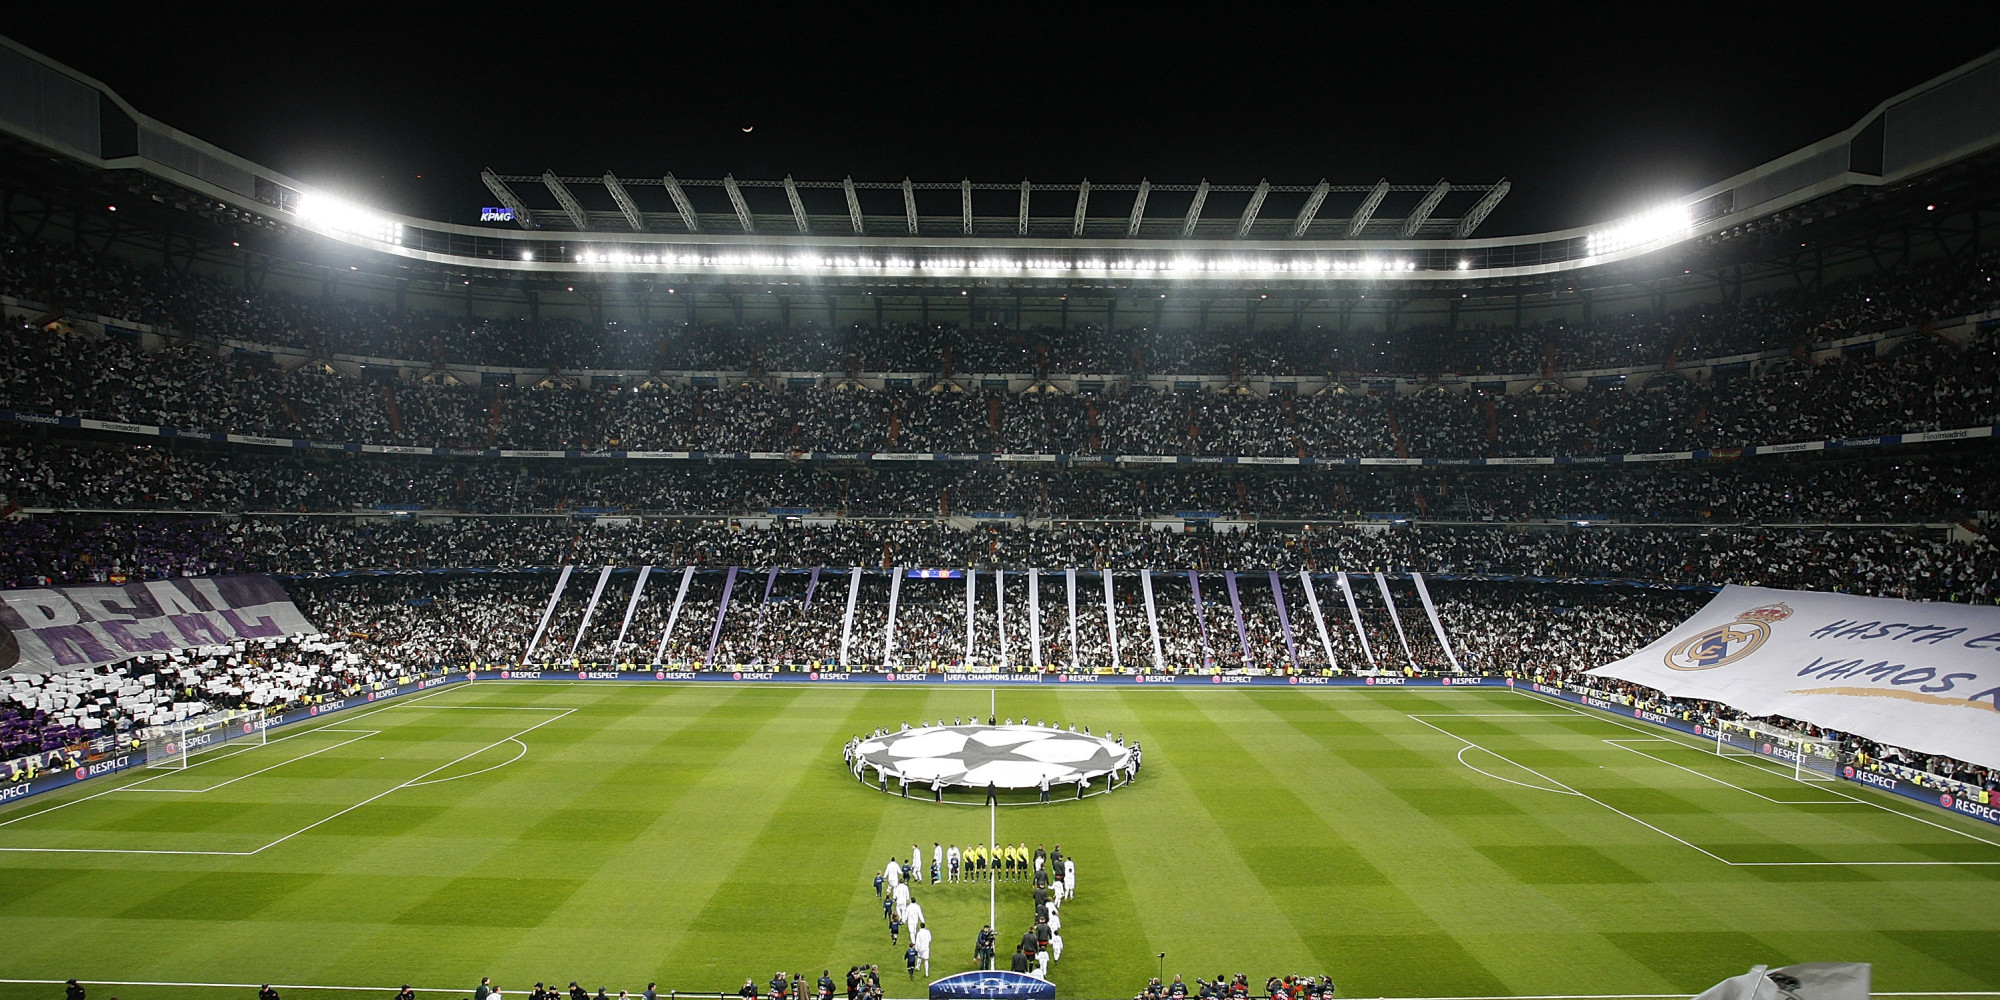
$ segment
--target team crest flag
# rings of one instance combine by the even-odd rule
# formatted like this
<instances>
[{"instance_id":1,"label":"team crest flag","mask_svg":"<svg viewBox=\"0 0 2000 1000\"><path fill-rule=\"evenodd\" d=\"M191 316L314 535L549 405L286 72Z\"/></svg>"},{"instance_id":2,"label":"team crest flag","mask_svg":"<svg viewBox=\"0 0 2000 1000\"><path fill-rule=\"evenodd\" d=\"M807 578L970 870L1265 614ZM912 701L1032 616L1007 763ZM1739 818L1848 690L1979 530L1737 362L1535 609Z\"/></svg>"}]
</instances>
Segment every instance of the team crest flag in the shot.
<instances>
[{"instance_id":1,"label":"team crest flag","mask_svg":"<svg viewBox=\"0 0 2000 1000\"><path fill-rule=\"evenodd\" d=\"M1991 767L2000 765L2000 608L1749 587L1731 585L1686 622L1638 652L1589 672L1654 688L1670 696L1715 701L1756 716L1778 715L1924 753L1941 754Z\"/></svg>"}]
</instances>

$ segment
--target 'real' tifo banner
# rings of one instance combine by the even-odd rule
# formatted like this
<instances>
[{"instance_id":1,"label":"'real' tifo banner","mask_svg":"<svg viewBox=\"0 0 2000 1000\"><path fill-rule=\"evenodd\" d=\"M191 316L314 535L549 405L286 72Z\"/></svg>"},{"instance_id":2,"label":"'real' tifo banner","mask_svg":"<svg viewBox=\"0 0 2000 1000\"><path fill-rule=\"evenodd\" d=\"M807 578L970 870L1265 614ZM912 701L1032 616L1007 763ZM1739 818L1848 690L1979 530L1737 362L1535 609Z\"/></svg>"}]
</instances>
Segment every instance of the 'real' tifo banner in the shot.
<instances>
[{"instance_id":1,"label":"'real' tifo banner","mask_svg":"<svg viewBox=\"0 0 2000 1000\"><path fill-rule=\"evenodd\" d=\"M1725 587L1705 608L1656 642L1627 657L1589 672L1649 686L1671 696L1713 700L1756 716L1779 715L1925 753L1941 754L1987 766L2000 766L2000 608L1733 586Z\"/></svg>"},{"instance_id":2,"label":"'real' tifo banner","mask_svg":"<svg viewBox=\"0 0 2000 1000\"><path fill-rule=\"evenodd\" d=\"M94 586L72 586L0 591L0 671L33 674L70 670L119 661L138 654L316 632L275 580L265 575L238 575Z\"/></svg>"}]
</instances>

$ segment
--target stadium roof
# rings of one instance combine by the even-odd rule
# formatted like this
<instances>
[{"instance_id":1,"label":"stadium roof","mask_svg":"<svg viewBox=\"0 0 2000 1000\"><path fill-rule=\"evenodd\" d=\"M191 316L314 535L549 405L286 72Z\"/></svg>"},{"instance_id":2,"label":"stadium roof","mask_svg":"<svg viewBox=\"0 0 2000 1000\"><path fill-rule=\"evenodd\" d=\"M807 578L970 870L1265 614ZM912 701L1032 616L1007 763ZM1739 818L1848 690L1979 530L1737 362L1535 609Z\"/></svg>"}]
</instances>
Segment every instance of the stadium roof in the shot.
<instances>
[{"instance_id":1,"label":"stadium roof","mask_svg":"<svg viewBox=\"0 0 2000 1000\"><path fill-rule=\"evenodd\" d=\"M136 171L210 203L217 213L267 226L316 234L345 249L392 260L517 276L644 276L960 284L993 278L1025 285L1083 280L1221 286L1252 280L1331 285L1348 282L1428 284L1557 275L1632 260L1699 238L1728 232L1840 192L1893 185L2000 147L2000 52L1989 54L1885 101L1850 127L1809 146L1631 217L1566 230L1500 237L1471 235L1509 185L1394 184L1291 185L1040 182L770 180L585 177L486 173L486 183L521 228L465 227L355 205L145 116L105 86L10 40L0 39L0 76L15 82L0 103L0 131L99 171ZM1209 194L1240 195L1240 208L1211 215ZM1159 212L1155 193L1186 197L1180 210ZM1385 215L1383 201L1398 194L1417 202Z\"/></svg>"}]
</instances>

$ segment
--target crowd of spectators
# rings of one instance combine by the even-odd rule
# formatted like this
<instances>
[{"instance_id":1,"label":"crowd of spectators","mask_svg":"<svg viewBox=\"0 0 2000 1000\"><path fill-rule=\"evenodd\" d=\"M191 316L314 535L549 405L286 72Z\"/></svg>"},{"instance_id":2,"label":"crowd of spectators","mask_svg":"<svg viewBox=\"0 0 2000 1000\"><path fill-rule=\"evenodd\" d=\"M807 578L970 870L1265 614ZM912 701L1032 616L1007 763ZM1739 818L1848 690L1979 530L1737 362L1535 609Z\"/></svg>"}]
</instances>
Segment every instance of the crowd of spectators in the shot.
<instances>
[{"instance_id":1,"label":"crowd of spectators","mask_svg":"<svg viewBox=\"0 0 2000 1000\"><path fill-rule=\"evenodd\" d=\"M246 290L214 278L143 268L75 247L0 236L0 293L60 309L146 322L199 336L373 358L568 369L810 371L1153 373L1263 375L1396 373L1522 374L1640 365L1781 349L1853 335L1920 325L1938 316L1970 313L2000 303L1993 253L1905 268L1809 289L1692 306L1663 316L1632 314L1522 327L1414 327L1387 333L1324 329L1215 328L1035 329L895 323L830 330L809 322L785 329L772 324L586 323L574 319L480 318L401 310L359 299Z\"/></svg>"},{"instance_id":2,"label":"crowd of spectators","mask_svg":"<svg viewBox=\"0 0 2000 1000\"><path fill-rule=\"evenodd\" d=\"M126 337L88 338L13 328L0 343L13 361L0 375L0 409L324 442L481 449L824 452L954 452L1292 457L1470 457L1586 456L1720 448L1990 425L2000 421L2000 352L1990 334L1963 348L1928 339L1907 341L1892 355L1696 383L1669 373L1639 389L1605 386L1493 395L1432 390L1414 394L1221 395L1138 385L1117 394L926 393L916 389L601 387L433 384L345 375L317 363L281 373L260 359L188 345L147 353Z\"/></svg>"},{"instance_id":3,"label":"crowd of spectators","mask_svg":"<svg viewBox=\"0 0 2000 1000\"><path fill-rule=\"evenodd\" d=\"M1070 518L1132 518L1186 513L1283 519L1350 518L1369 513L1395 513L1435 520L1594 520L1698 522L1949 522L2000 508L2000 465L1983 442L1967 448L1891 457L1856 457L1569 468L1433 469L1139 466L1133 468L955 463L891 467L832 463L526 460L290 454L265 450L219 451L203 446L41 439L0 437L0 502L36 509L319 513L388 508L499 514L593 511L691 515L803 510L860 516L921 516L988 513Z\"/></svg>"},{"instance_id":4,"label":"crowd of spectators","mask_svg":"<svg viewBox=\"0 0 2000 1000\"><path fill-rule=\"evenodd\" d=\"M429 649L420 654L391 646L370 647L365 653L350 642L321 635L303 635L271 640L253 640L146 654L114 664L58 673L0 675L0 761L6 780L23 781L80 753L130 748L147 727L167 724L221 710L276 711L394 683L398 679L439 669L439 660Z\"/></svg>"},{"instance_id":5,"label":"crowd of spectators","mask_svg":"<svg viewBox=\"0 0 2000 1000\"><path fill-rule=\"evenodd\" d=\"M507 571L550 566L864 567L1140 570L1412 571L1460 576L1582 580L1613 579L1705 588L1727 583L1988 604L2000 596L2000 559L1989 537L1949 540L1939 530L1884 527L1545 527L1419 524L1401 529L1354 527L1251 528L1240 532L1148 530L1138 523L1058 522L1042 528L958 528L934 519L853 519L815 525L778 520L762 530L719 519L672 518L584 521L561 517L350 518L278 515L228 518L101 515L46 515L0 523L0 585L12 587L253 571L302 576L457 567Z\"/></svg>"}]
</instances>

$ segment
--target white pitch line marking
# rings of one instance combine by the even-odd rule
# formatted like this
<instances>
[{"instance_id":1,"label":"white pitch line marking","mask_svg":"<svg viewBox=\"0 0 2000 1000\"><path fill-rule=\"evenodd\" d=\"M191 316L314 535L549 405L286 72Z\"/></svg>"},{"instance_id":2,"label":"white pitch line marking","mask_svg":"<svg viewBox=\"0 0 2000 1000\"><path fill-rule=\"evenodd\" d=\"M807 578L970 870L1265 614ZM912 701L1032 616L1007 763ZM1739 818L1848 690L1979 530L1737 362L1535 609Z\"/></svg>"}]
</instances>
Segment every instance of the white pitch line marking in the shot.
<instances>
[{"instance_id":1,"label":"white pitch line marking","mask_svg":"<svg viewBox=\"0 0 2000 1000\"><path fill-rule=\"evenodd\" d=\"M162 793L200 794L216 790L241 780L261 774L337 748L349 745L371 736L380 734L380 730L315 730L315 732L357 732L361 735L309 752L221 782L208 788L190 789L143 787L137 784L122 786L111 791Z\"/></svg>"},{"instance_id":2,"label":"white pitch line marking","mask_svg":"<svg viewBox=\"0 0 2000 1000\"><path fill-rule=\"evenodd\" d=\"M503 742L513 742L519 749L515 756L507 760L473 772L424 781L415 781L408 783L405 787L414 787L457 780L474 776L504 767L522 759L528 751L527 745L518 739L511 738Z\"/></svg>"},{"instance_id":3,"label":"white pitch line marking","mask_svg":"<svg viewBox=\"0 0 2000 1000\"><path fill-rule=\"evenodd\" d=\"M1745 867L1782 866L1997 866L2000 861L1910 861L1876 862L1861 861L1845 862L1731 862L1585 794L1590 800L1616 813L1729 865ZM1859 803L1979 842L2000 847L2000 843L1920 816L1852 795L1837 788L1829 787L1824 790ZM1611 724L1654 738L1664 738L1699 751L1704 747L1678 738L1678 734L1670 730L1640 728L1608 714L1588 713L1558 701L1555 706L1573 714ZM1548 703L1547 697L1515 689L1514 693L1540 703ZM1748 761L1731 757L1747 766L1755 766Z\"/></svg>"},{"instance_id":4,"label":"white pitch line marking","mask_svg":"<svg viewBox=\"0 0 2000 1000\"><path fill-rule=\"evenodd\" d=\"M1847 798L1831 799L1788 800L1776 798L1716 776L1705 773L1626 745L1635 742L1658 742L1684 747L1688 745L1660 737L1649 737L1641 739L1607 738L1603 742L1736 790L1774 804L1791 805L1832 805L1863 804Z\"/></svg>"},{"instance_id":5,"label":"white pitch line marking","mask_svg":"<svg viewBox=\"0 0 2000 1000\"><path fill-rule=\"evenodd\" d=\"M64 853L223 856L245 857L257 855L399 790L410 787L439 772L505 742L514 741L539 728L576 712L575 708L562 709L547 707L539 710L558 712L558 714L423 773L416 777L347 807L250 851L217 851L85 848L0 847L0 852L25 853ZM75 801L83 801L123 789L120 787Z\"/></svg>"}]
</instances>

